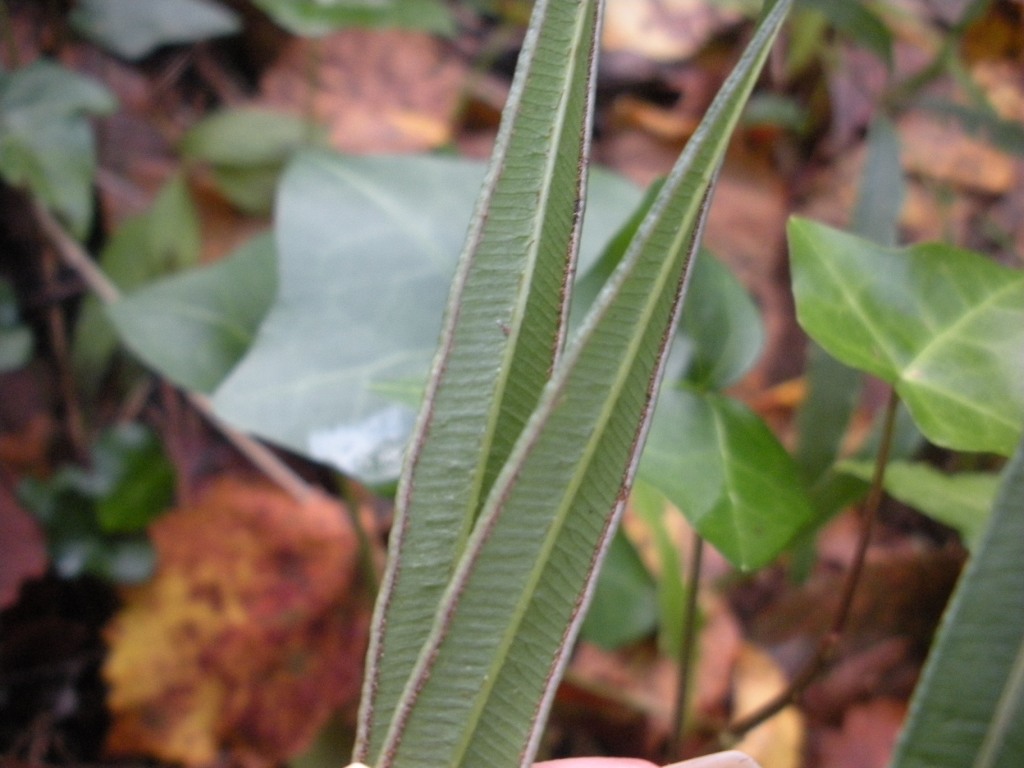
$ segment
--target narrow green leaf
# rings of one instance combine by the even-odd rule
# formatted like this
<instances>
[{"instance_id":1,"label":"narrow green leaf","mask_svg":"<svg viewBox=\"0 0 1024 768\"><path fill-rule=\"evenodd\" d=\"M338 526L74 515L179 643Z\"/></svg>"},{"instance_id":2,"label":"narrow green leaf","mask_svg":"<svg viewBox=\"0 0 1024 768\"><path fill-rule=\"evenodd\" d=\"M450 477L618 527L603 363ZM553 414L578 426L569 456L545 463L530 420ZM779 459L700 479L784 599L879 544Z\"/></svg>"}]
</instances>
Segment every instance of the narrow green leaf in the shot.
<instances>
[{"instance_id":1,"label":"narrow green leaf","mask_svg":"<svg viewBox=\"0 0 1024 768\"><path fill-rule=\"evenodd\" d=\"M1020 435L1024 418L1024 289L1024 273L1004 267L974 253L939 244L927 244L904 249L887 249L808 220L793 219L788 227L797 318L806 331L834 357L894 384L924 435L937 444L962 450L1009 453Z\"/></svg>"},{"instance_id":2,"label":"narrow green leaf","mask_svg":"<svg viewBox=\"0 0 1024 768\"><path fill-rule=\"evenodd\" d=\"M897 241L899 219L906 191L906 185L900 157L900 138L891 121L882 115L874 119L868 131L865 162L851 225L853 232L884 246L895 246Z\"/></svg>"},{"instance_id":3,"label":"narrow green leaf","mask_svg":"<svg viewBox=\"0 0 1024 768\"><path fill-rule=\"evenodd\" d=\"M539 403L489 494L395 714L376 768L419 766L525 766L531 763L541 726L588 597L596 568L607 546L630 485L673 324L678 316L686 271L696 248L711 183L730 136L789 3L775 3L668 179L651 216L552 375Z\"/></svg>"},{"instance_id":4,"label":"narrow green leaf","mask_svg":"<svg viewBox=\"0 0 1024 768\"><path fill-rule=\"evenodd\" d=\"M674 389L662 392L646 448L640 466L640 477L658 489L683 512L700 534L740 569L752 569L764 565L777 556L814 517L794 463L761 419L738 402L721 395Z\"/></svg>"},{"instance_id":5,"label":"narrow green leaf","mask_svg":"<svg viewBox=\"0 0 1024 768\"><path fill-rule=\"evenodd\" d=\"M163 45L189 43L236 33L242 28L238 16L220 4L199 0L79 0L69 17L71 24L79 33L115 54L127 59L140 59Z\"/></svg>"},{"instance_id":6,"label":"narrow green leaf","mask_svg":"<svg viewBox=\"0 0 1024 768\"><path fill-rule=\"evenodd\" d=\"M255 238L231 255L213 265L161 280L124 296L106 309L122 342L146 364L183 388L210 393L227 375L249 348L260 323L271 305L276 287L276 261L272 237L266 235Z\"/></svg>"},{"instance_id":7,"label":"narrow green leaf","mask_svg":"<svg viewBox=\"0 0 1024 768\"><path fill-rule=\"evenodd\" d=\"M985 529L998 484L998 477L995 473L975 472L944 473L927 464L904 461L890 461L885 468L884 488L889 495L942 523L956 529L968 546L973 547ZM873 463L866 461L844 461L837 465L836 470L869 482L873 471Z\"/></svg>"},{"instance_id":8,"label":"narrow green leaf","mask_svg":"<svg viewBox=\"0 0 1024 768\"><path fill-rule=\"evenodd\" d=\"M431 624L434 612L486 494L533 410L561 348L580 234L594 91L599 3L595 0L537 2L503 116L491 163L453 283L440 345L398 489L395 522L389 542L389 557L371 635L355 758L361 762L378 754Z\"/></svg>"},{"instance_id":9,"label":"narrow green leaf","mask_svg":"<svg viewBox=\"0 0 1024 768\"><path fill-rule=\"evenodd\" d=\"M709 251L702 249L693 271L678 331L677 353L667 373L670 378L685 377L698 387L723 388L739 379L755 362L763 347L764 329L760 314L746 290L725 266ZM570 327L577 327L626 251L662 187L662 181L651 185L629 219L608 243L598 260L582 274L573 289L570 319Z\"/></svg>"},{"instance_id":10,"label":"narrow green leaf","mask_svg":"<svg viewBox=\"0 0 1024 768\"><path fill-rule=\"evenodd\" d=\"M906 725L897 745L891 765L895 768L1006 768L1017 766L1024 751L1024 574L1021 569L1024 554L1024 443L1020 444L1006 469L986 532L967 565L949 605L910 706Z\"/></svg>"},{"instance_id":11,"label":"narrow green leaf","mask_svg":"<svg viewBox=\"0 0 1024 768\"><path fill-rule=\"evenodd\" d=\"M645 522L651 532L660 563L660 571L657 581L659 648L662 653L672 658L679 658L683 634L683 612L680 607L685 604L686 586L683 580L683 569L677 545L671 537L663 519L667 500L661 492L644 481L638 472L630 497L631 508L637 516Z\"/></svg>"}]
</instances>

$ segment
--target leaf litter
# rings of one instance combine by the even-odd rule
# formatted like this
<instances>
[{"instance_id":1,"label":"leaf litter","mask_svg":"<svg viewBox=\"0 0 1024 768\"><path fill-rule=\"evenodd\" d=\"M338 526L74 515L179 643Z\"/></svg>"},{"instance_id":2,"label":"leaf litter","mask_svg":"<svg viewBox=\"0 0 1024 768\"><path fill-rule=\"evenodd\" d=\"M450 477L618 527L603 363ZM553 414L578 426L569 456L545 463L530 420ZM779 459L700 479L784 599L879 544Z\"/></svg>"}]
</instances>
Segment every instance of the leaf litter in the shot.
<instances>
[{"instance_id":1,"label":"leaf litter","mask_svg":"<svg viewBox=\"0 0 1024 768\"><path fill-rule=\"evenodd\" d=\"M104 628L109 650L103 663L111 718L106 753L85 752L84 760L119 753L200 767L214 762L258 766L280 763L303 751L332 712L351 706L358 694L368 604L356 573L357 540L342 506L321 496L300 506L268 485L224 475L211 457L220 449L206 443L198 450L216 467L197 505L180 504L151 527L159 568L151 583L123 592L123 606ZM496 126L495 104L481 102L470 72L489 30L473 22L454 43L415 32L347 31L310 44L251 23L241 53L220 42L194 55L167 48L130 67L72 39L61 59L111 85L125 109L101 125L99 192L106 231L141 209L175 169L173 147L189 126L218 107L243 103L313 114L327 125L333 147L360 152L422 151L448 145L485 147ZM831 100L831 114L823 113L820 93L804 93L817 133L796 134L756 123L741 132L723 174L709 226L709 243L757 297L768 329L768 350L758 368L735 389L753 403L800 381L803 339L792 317L781 235L786 214L794 208L840 225L847 221L860 177L864 131L885 78L884 67L840 35L843 67L820 72ZM843 657L806 696L806 724L777 726L769 741L779 754L758 753L765 766L884 765L927 641L964 554L955 538L892 504L885 514ZM734 17L685 0L671 4L614 2L606 33L622 57L643 61L643 67L617 65L625 74L599 111L595 154L625 175L645 183L663 173L691 131L721 72L721 51L733 45ZM778 566L741 580L720 564L709 569L695 711L698 732L719 725L731 708L776 687L819 632L852 542L854 517L844 512L820 536L817 565L805 585L789 583ZM1020 266L1022 184L1019 159L934 110L910 109L898 120L910 190L900 218L904 239L950 237L962 246L995 249L1004 262ZM547 745L554 754L630 752L655 756L664 740L676 666L647 643L612 653L581 645L557 703ZM1021 120L1024 91L1017 77L1022 35L1018 16L998 2L964 45L968 75L1004 120ZM61 412L50 402L29 421L0 421L0 458L19 477L52 471L67 450L55 428ZM223 252L267 221L240 213L198 172L187 181L202 204L204 260ZM895 22L895 72L912 71L933 52L927 35L952 19L936 19L925 4L903 3L912 22ZM24 62L39 56L42 11L13 4L16 41ZM11 679L10 640L16 604L0 624L0 687ZM503 83L502 61L514 53L516 37L505 30L485 77ZM3 410L28 412L30 397L4 384ZM639 34L662 5L676 15L650 39ZM28 563L17 578L39 574L39 553L28 536ZM789 405L772 424L787 439ZM955 87L940 81L929 95L949 98ZM312 85L304 73L320 57ZM797 92L806 73L788 83ZM645 561L654 560L634 535Z\"/></svg>"}]
</instances>

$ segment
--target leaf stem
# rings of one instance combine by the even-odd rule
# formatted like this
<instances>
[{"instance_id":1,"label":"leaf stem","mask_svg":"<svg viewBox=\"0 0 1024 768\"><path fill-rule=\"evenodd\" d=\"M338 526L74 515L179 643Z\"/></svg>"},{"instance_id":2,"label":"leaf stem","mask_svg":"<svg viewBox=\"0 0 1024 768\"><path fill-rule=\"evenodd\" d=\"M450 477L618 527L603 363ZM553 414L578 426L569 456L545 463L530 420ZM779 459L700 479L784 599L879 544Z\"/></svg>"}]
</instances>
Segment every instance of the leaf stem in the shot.
<instances>
[{"instance_id":1,"label":"leaf stem","mask_svg":"<svg viewBox=\"0 0 1024 768\"><path fill-rule=\"evenodd\" d=\"M693 664L698 618L697 601L704 545L704 538L693 528L691 554L687 572L687 591L682 620L683 630L680 645L678 663L678 685L672 721L672 732L666 756L667 762L683 759L682 751L685 732L686 707L693 669Z\"/></svg>"},{"instance_id":2,"label":"leaf stem","mask_svg":"<svg viewBox=\"0 0 1024 768\"><path fill-rule=\"evenodd\" d=\"M880 442L869 492L863 508L861 530L853 560L845 578L839 604L828 631L821 637L814 655L808 660L782 692L753 712L729 725L718 737L721 744L732 744L745 734L797 700L826 664L832 659L851 612L854 596L862 574L873 527L883 494L883 480L893 438L896 409L899 399L894 389L890 388L886 404Z\"/></svg>"},{"instance_id":3,"label":"leaf stem","mask_svg":"<svg viewBox=\"0 0 1024 768\"><path fill-rule=\"evenodd\" d=\"M303 502L314 492L313 488L266 446L230 426L215 415L209 399L201 393L184 390L183 394L193 408L202 415L241 453L264 474L298 501ZM119 289L43 205L34 200L33 206L35 217L43 233L50 241L63 260L74 269L98 298L105 303L112 303L120 297Z\"/></svg>"}]
</instances>

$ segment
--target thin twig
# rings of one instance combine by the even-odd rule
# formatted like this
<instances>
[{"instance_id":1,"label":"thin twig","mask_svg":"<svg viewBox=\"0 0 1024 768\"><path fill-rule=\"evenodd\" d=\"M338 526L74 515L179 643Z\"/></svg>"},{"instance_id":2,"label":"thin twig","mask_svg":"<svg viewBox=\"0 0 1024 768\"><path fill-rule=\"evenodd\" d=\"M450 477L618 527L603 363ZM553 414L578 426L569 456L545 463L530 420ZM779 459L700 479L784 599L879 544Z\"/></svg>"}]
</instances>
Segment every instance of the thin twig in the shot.
<instances>
[{"instance_id":1,"label":"thin twig","mask_svg":"<svg viewBox=\"0 0 1024 768\"><path fill-rule=\"evenodd\" d=\"M692 533L691 555L687 576L687 594L682 618L683 626L683 633L681 638L678 663L678 685L672 722L673 728L666 758L670 762L683 758L682 751L685 729L686 707L693 669L694 651L696 640L696 626L698 622L697 600L704 545L703 537L694 529Z\"/></svg>"},{"instance_id":2,"label":"thin twig","mask_svg":"<svg viewBox=\"0 0 1024 768\"><path fill-rule=\"evenodd\" d=\"M64 406L64 419L67 437L75 457L80 461L85 461L89 454L86 427L74 382L69 350L68 332L64 314L57 302L46 300L46 319L61 396ZM49 298L52 286L56 285L58 269L58 261L51 248L43 248L42 265L45 295Z\"/></svg>"},{"instance_id":3,"label":"thin twig","mask_svg":"<svg viewBox=\"0 0 1024 768\"><path fill-rule=\"evenodd\" d=\"M214 414L209 399L203 394L184 390L184 395L194 409L202 415L238 450L263 473L299 502L305 501L313 492L313 488L266 446L228 425ZM120 291L48 210L37 201L33 201L34 213L44 234L49 238L64 261L76 270L88 287L105 303L112 303L120 297Z\"/></svg>"},{"instance_id":4,"label":"thin twig","mask_svg":"<svg viewBox=\"0 0 1024 768\"><path fill-rule=\"evenodd\" d=\"M894 390L890 389L885 411L880 442L868 497L864 505L861 531L853 561L844 581L843 588L838 607L829 629L821 638L815 653L803 666L784 691L755 711L733 723L723 731L719 738L721 744L733 744L744 734L796 701L825 665L833 656L852 609L853 600L863 569L874 523L882 499L884 476L892 441L898 397Z\"/></svg>"}]
</instances>

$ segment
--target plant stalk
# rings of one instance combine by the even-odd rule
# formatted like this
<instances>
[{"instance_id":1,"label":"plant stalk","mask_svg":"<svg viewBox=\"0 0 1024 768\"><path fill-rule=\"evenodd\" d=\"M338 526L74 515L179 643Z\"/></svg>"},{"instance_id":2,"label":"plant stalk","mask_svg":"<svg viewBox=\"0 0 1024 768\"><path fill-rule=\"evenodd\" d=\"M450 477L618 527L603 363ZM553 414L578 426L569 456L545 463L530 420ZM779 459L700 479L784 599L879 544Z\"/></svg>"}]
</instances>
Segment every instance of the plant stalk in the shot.
<instances>
[{"instance_id":1,"label":"plant stalk","mask_svg":"<svg viewBox=\"0 0 1024 768\"><path fill-rule=\"evenodd\" d=\"M844 582L839 604L828 631L821 638L814 654L803 666L784 690L752 713L735 721L720 733L719 740L720 744L733 744L746 733L776 714L787 706L796 702L809 685L833 656L851 612L854 596L862 574L873 527L882 498L884 475L892 443L896 410L899 399L894 389L890 388L885 409L880 442L869 493L863 509L860 535L854 557Z\"/></svg>"},{"instance_id":2,"label":"plant stalk","mask_svg":"<svg viewBox=\"0 0 1024 768\"><path fill-rule=\"evenodd\" d=\"M204 394L184 390L184 395L194 409L202 415L238 450L264 474L299 502L304 502L314 492L313 488L267 447L232 427L215 415L209 400ZM54 216L37 201L33 201L34 214L42 230L63 260L74 269L103 303L112 303L120 297L120 290L68 233Z\"/></svg>"},{"instance_id":3,"label":"plant stalk","mask_svg":"<svg viewBox=\"0 0 1024 768\"><path fill-rule=\"evenodd\" d=\"M693 675L694 652L696 644L698 616L697 601L704 545L704 538L693 528L691 554L687 576L687 591L683 617L683 633L681 638L678 663L678 684L672 721L673 727L666 757L669 762L683 759L682 751L685 734L687 701Z\"/></svg>"}]
</instances>

